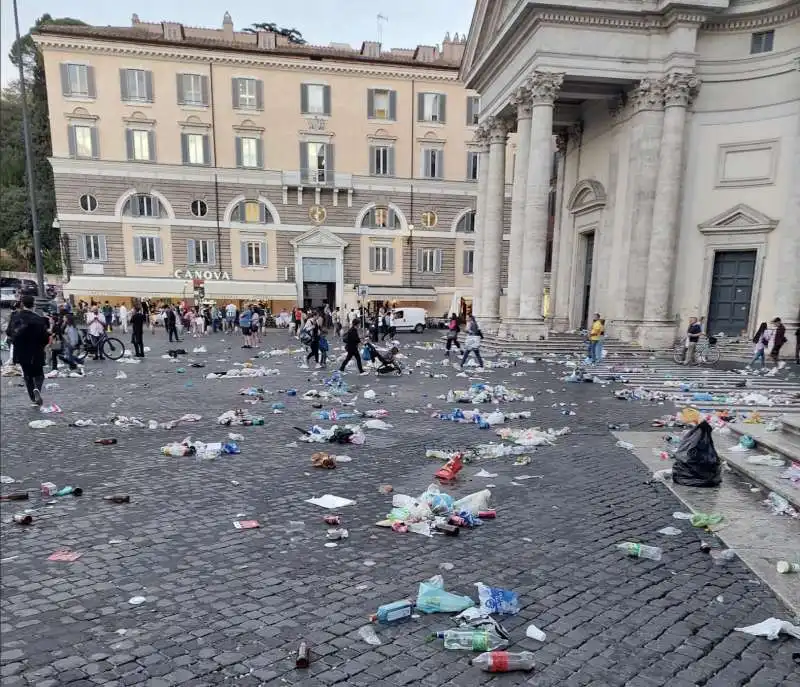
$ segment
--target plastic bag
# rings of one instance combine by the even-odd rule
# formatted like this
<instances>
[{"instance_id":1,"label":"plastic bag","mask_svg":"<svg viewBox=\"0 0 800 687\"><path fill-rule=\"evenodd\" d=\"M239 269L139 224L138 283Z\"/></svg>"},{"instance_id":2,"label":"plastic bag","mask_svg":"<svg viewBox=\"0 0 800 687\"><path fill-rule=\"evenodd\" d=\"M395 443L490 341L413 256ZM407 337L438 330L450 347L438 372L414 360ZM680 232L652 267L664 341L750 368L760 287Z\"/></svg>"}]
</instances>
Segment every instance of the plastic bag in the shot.
<instances>
[{"instance_id":1,"label":"plastic bag","mask_svg":"<svg viewBox=\"0 0 800 687\"><path fill-rule=\"evenodd\" d=\"M718 487L722 482L721 467L721 462L714 446L711 425L704 421L686 433L676 451L672 475L674 484L696 487Z\"/></svg>"},{"instance_id":2,"label":"plastic bag","mask_svg":"<svg viewBox=\"0 0 800 687\"><path fill-rule=\"evenodd\" d=\"M443 515L452 512L454 508L454 503L452 497L446 493L441 492L438 485L431 483L424 493L419 497L419 501L426 505L434 515Z\"/></svg>"},{"instance_id":3,"label":"plastic bag","mask_svg":"<svg viewBox=\"0 0 800 687\"><path fill-rule=\"evenodd\" d=\"M442 575L437 575L420 583L415 606L418 611L424 613L447 612L459 612L475 605L473 600L469 597L455 594L445 591Z\"/></svg>"},{"instance_id":4,"label":"plastic bag","mask_svg":"<svg viewBox=\"0 0 800 687\"><path fill-rule=\"evenodd\" d=\"M453 510L458 511L467 511L476 515L479 511L488 510L491 497L491 491L487 489L470 494L453 503Z\"/></svg>"},{"instance_id":5,"label":"plastic bag","mask_svg":"<svg viewBox=\"0 0 800 687\"><path fill-rule=\"evenodd\" d=\"M368 347L364 346L362 349L361 353L361 357L363 361L370 361L372 356L370 351Z\"/></svg>"},{"instance_id":6,"label":"plastic bag","mask_svg":"<svg viewBox=\"0 0 800 687\"><path fill-rule=\"evenodd\" d=\"M476 583L480 601L480 608L487 613L510 614L517 614L520 610L518 595L512 591L499 588L490 587L481 583Z\"/></svg>"}]
</instances>

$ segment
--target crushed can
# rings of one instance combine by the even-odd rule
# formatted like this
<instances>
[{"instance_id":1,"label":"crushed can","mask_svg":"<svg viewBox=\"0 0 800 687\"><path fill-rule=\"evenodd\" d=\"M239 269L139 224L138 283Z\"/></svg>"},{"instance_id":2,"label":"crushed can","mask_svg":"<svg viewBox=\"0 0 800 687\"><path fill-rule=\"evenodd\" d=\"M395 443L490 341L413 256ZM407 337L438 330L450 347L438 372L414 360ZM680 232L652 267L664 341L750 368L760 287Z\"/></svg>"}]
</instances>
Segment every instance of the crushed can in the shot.
<instances>
[{"instance_id":1,"label":"crushed can","mask_svg":"<svg viewBox=\"0 0 800 687\"><path fill-rule=\"evenodd\" d=\"M117 438L99 438L94 441L95 444L102 445L113 445L117 444Z\"/></svg>"},{"instance_id":2,"label":"crushed can","mask_svg":"<svg viewBox=\"0 0 800 687\"><path fill-rule=\"evenodd\" d=\"M407 533L409 530L408 526L402 522L394 522L391 526L392 530L399 533Z\"/></svg>"},{"instance_id":3,"label":"crushed can","mask_svg":"<svg viewBox=\"0 0 800 687\"><path fill-rule=\"evenodd\" d=\"M117 504L130 503L130 496L126 494L127 495L117 495L107 496L103 497L105 501L109 501L109 502Z\"/></svg>"},{"instance_id":4,"label":"crushed can","mask_svg":"<svg viewBox=\"0 0 800 687\"><path fill-rule=\"evenodd\" d=\"M492 519L496 518L496 509L487 509L489 510L478 511L478 518L483 519Z\"/></svg>"},{"instance_id":5,"label":"crushed can","mask_svg":"<svg viewBox=\"0 0 800 687\"><path fill-rule=\"evenodd\" d=\"M340 540L348 538L349 534L348 530L344 528L339 528L335 529L329 529L326 535L327 539L332 540Z\"/></svg>"},{"instance_id":6,"label":"crushed can","mask_svg":"<svg viewBox=\"0 0 800 687\"><path fill-rule=\"evenodd\" d=\"M57 485L51 482L44 482L40 484L41 496L44 498L48 498L54 495L57 490Z\"/></svg>"},{"instance_id":7,"label":"crushed can","mask_svg":"<svg viewBox=\"0 0 800 687\"><path fill-rule=\"evenodd\" d=\"M338 515L327 515L322 518L324 522L329 525L341 525L341 517Z\"/></svg>"}]
</instances>

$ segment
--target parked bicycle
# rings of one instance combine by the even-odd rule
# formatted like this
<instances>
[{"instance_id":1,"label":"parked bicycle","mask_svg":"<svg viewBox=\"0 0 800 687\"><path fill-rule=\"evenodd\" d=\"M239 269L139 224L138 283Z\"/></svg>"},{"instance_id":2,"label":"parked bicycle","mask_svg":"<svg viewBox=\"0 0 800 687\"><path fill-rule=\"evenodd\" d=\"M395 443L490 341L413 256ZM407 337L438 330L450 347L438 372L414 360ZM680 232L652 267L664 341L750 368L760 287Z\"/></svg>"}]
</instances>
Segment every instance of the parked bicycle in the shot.
<instances>
[{"instance_id":1,"label":"parked bicycle","mask_svg":"<svg viewBox=\"0 0 800 687\"><path fill-rule=\"evenodd\" d=\"M715 365L720 359L721 355L716 337L711 336L702 338L696 343L693 365ZM685 339L681 339L675 342L673 350L673 360L678 364L682 364L685 359L686 351L686 346Z\"/></svg>"},{"instance_id":2,"label":"parked bicycle","mask_svg":"<svg viewBox=\"0 0 800 687\"><path fill-rule=\"evenodd\" d=\"M102 351L102 356L115 361L123 357L126 349L124 343L119 339L114 337L110 337L104 332L96 342L88 332L88 329L81 329L81 341L80 350L76 352L75 357L81 365L89 353L96 355Z\"/></svg>"}]
</instances>

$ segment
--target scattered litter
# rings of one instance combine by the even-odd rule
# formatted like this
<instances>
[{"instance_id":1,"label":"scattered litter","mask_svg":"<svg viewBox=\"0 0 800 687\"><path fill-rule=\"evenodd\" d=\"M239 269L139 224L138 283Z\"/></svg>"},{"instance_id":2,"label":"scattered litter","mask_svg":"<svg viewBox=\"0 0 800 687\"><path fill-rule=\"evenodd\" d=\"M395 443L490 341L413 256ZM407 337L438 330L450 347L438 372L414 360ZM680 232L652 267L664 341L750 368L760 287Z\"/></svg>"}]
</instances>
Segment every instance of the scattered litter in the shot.
<instances>
[{"instance_id":1,"label":"scattered litter","mask_svg":"<svg viewBox=\"0 0 800 687\"><path fill-rule=\"evenodd\" d=\"M724 515L713 513L709 514L700 512L695 512L690 518L691 524L695 527L710 528L720 524L724 519Z\"/></svg>"},{"instance_id":2,"label":"scattered litter","mask_svg":"<svg viewBox=\"0 0 800 687\"><path fill-rule=\"evenodd\" d=\"M800 514L790 505L789 501L782 496L774 492L770 492L767 498L764 502L770 509L774 515L787 515L794 518L800 517Z\"/></svg>"},{"instance_id":3,"label":"scattered litter","mask_svg":"<svg viewBox=\"0 0 800 687\"><path fill-rule=\"evenodd\" d=\"M437 575L420 583L416 603L416 609L422 613L453 612L460 612L476 604L469 596L453 594L444 590L444 583L441 575Z\"/></svg>"},{"instance_id":4,"label":"scattered litter","mask_svg":"<svg viewBox=\"0 0 800 687\"><path fill-rule=\"evenodd\" d=\"M324 452L316 452L311 457L312 466L319 468L334 469L336 466L336 457Z\"/></svg>"},{"instance_id":5,"label":"scattered litter","mask_svg":"<svg viewBox=\"0 0 800 687\"><path fill-rule=\"evenodd\" d=\"M526 636L537 641L544 642L546 639L546 634L540 629L534 625L529 625L526 630Z\"/></svg>"},{"instance_id":6,"label":"scattered litter","mask_svg":"<svg viewBox=\"0 0 800 687\"><path fill-rule=\"evenodd\" d=\"M795 573L800 572L800 563L793 563L786 561L777 561L776 566L777 572L782 574Z\"/></svg>"},{"instance_id":7,"label":"scattered litter","mask_svg":"<svg viewBox=\"0 0 800 687\"><path fill-rule=\"evenodd\" d=\"M260 527L260 523L256 520L240 520L232 522L236 529L254 529Z\"/></svg>"},{"instance_id":8,"label":"scattered litter","mask_svg":"<svg viewBox=\"0 0 800 687\"><path fill-rule=\"evenodd\" d=\"M28 425L30 428L37 429L42 429L57 425L55 421L49 420L34 420L29 422Z\"/></svg>"},{"instance_id":9,"label":"scattered litter","mask_svg":"<svg viewBox=\"0 0 800 687\"><path fill-rule=\"evenodd\" d=\"M392 425L387 423L382 420L378 419L370 419L365 422L364 426L369 429L382 430L387 430L393 427Z\"/></svg>"},{"instance_id":10,"label":"scattered litter","mask_svg":"<svg viewBox=\"0 0 800 687\"><path fill-rule=\"evenodd\" d=\"M118 370L115 376L115 379L127 379L127 374L123 371L122 370Z\"/></svg>"},{"instance_id":11,"label":"scattered litter","mask_svg":"<svg viewBox=\"0 0 800 687\"><path fill-rule=\"evenodd\" d=\"M5 484L9 484L17 482L14 478L6 475L0 475L0 483Z\"/></svg>"},{"instance_id":12,"label":"scattered litter","mask_svg":"<svg viewBox=\"0 0 800 687\"><path fill-rule=\"evenodd\" d=\"M643 558L656 561L660 561L662 556L662 551L659 547L655 547L633 542L624 542L616 545L616 548L625 553L630 557Z\"/></svg>"},{"instance_id":13,"label":"scattered litter","mask_svg":"<svg viewBox=\"0 0 800 687\"><path fill-rule=\"evenodd\" d=\"M322 495L324 496L307 499L306 502L328 509L336 509L355 504L355 501L345 498L336 496L329 494Z\"/></svg>"},{"instance_id":14,"label":"scattered litter","mask_svg":"<svg viewBox=\"0 0 800 687\"><path fill-rule=\"evenodd\" d=\"M766 455L748 456L745 461L750 464L772 467L784 467L785 463L782 459L772 454L768 454Z\"/></svg>"},{"instance_id":15,"label":"scattered litter","mask_svg":"<svg viewBox=\"0 0 800 687\"><path fill-rule=\"evenodd\" d=\"M683 520L691 520L693 514L684 512L676 511L677 512L673 512L672 517L676 519Z\"/></svg>"},{"instance_id":16,"label":"scattered litter","mask_svg":"<svg viewBox=\"0 0 800 687\"><path fill-rule=\"evenodd\" d=\"M491 473L485 470L486 469L482 469L474 475L475 477L490 478L494 478L498 476L498 474L496 473Z\"/></svg>"},{"instance_id":17,"label":"scattered litter","mask_svg":"<svg viewBox=\"0 0 800 687\"><path fill-rule=\"evenodd\" d=\"M61 407L56 404L47 404L49 405L44 405L39 408L40 412L44 414L58 414L62 413Z\"/></svg>"},{"instance_id":18,"label":"scattered litter","mask_svg":"<svg viewBox=\"0 0 800 687\"><path fill-rule=\"evenodd\" d=\"M365 625L360 628L358 632L359 637L365 642L370 645L375 646L381 645L382 643L380 639L377 635L372 625Z\"/></svg>"},{"instance_id":19,"label":"scattered litter","mask_svg":"<svg viewBox=\"0 0 800 687\"><path fill-rule=\"evenodd\" d=\"M363 392L363 398L368 400L375 399L376 397L376 393L373 389L369 389Z\"/></svg>"},{"instance_id":20,"label":"scattered litter","mask_svg":"<svg viewBox=\"0 0 800 687\"><path fill-rule=\"evenodd\" d=\"M692 487L718 487L722 480L722 465L714 445L712 437L712 426L706 421L702 421L684 435L675 453L675 460L672 470L672 479L674 483Z\"/></svg>"},{"instance_id":21,"label":"scattered litter","mask_svg":"<svg viewBox=\"0 0 800 687\"><path fill-rule=\"evenodd\" d=\"M670 526L658 530L658 533L668 536L677 536L681 534L683 530Z\"/></svg>"},{"instance_id":22,"label":"scattered litter","mask_svg":"<svg viewBox=\"0 0 800 687\"><path fill-rule=\"evenodd\" d=\"M800 640L800 626L794 625L788 621L784 621L773 617L771 617L766 620L751 626L733 628L737 631L743 632L755 636L763 636L770 640L776 640L780 633L785 633Z\"/></svg>"},{"instance_id":23,"label":"scattered litter","mask_svg":"<svg viewBox=\"0 0 800 687\"><path fill-rule=\"evenodd\" d=\"M365 560L364 562L363 560L363 565L367 567L372 567L376 565L376 562L372 560Z\"/></svg>"},{"instance_id":24,"label":"scattered litter","mask_svg":"<svg viewBox=\"0 0 800 687\"><path fill-rule=\"evenodd\" d=\"M128 603L132 605L140 605L146 602L146 597L142 596L134 596L129 599Z\"/></svg>"},{"instance_id":25,"label":"scattered litter","mask_svg":"<svg viewBox=\"0 0 800 687\"><path fill-rule=\"evenodd\" d=\"M477 584L481 610L489 614L517 614L520 610L519 600L517 594L512 591L488 586L481 583L475 583Z\"/></svg>"},{"instance_id":26,"label":"scattered litter","mask_svg":"<svg viewBox=\"0 0 800 687\"><path fill-rule=\"evenodd\" d=\"M67 550L59 550L50 555L47 560L51 561L66 562L73 562L77 560L81 557L81 553L74 552Z\"/></svg>"}]
</instances>

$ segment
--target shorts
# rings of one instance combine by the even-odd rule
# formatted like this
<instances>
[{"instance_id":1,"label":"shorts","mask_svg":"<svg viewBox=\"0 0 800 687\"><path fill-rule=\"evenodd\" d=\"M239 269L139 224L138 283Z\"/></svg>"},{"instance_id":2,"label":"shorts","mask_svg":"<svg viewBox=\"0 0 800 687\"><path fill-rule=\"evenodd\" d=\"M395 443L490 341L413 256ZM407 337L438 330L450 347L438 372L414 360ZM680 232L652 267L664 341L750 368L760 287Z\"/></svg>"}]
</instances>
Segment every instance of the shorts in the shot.
<instances>
[{"instance_id":1,"label":"shorts","mask_svg":"<svg viewBox=\"0 0 800 687\"><path fill-rule=\"evenodd\" d=\"M241 327L241 331L242 335L247 336L251 335L251 328L249 327Z\"/></svg>"}]
</instances>

